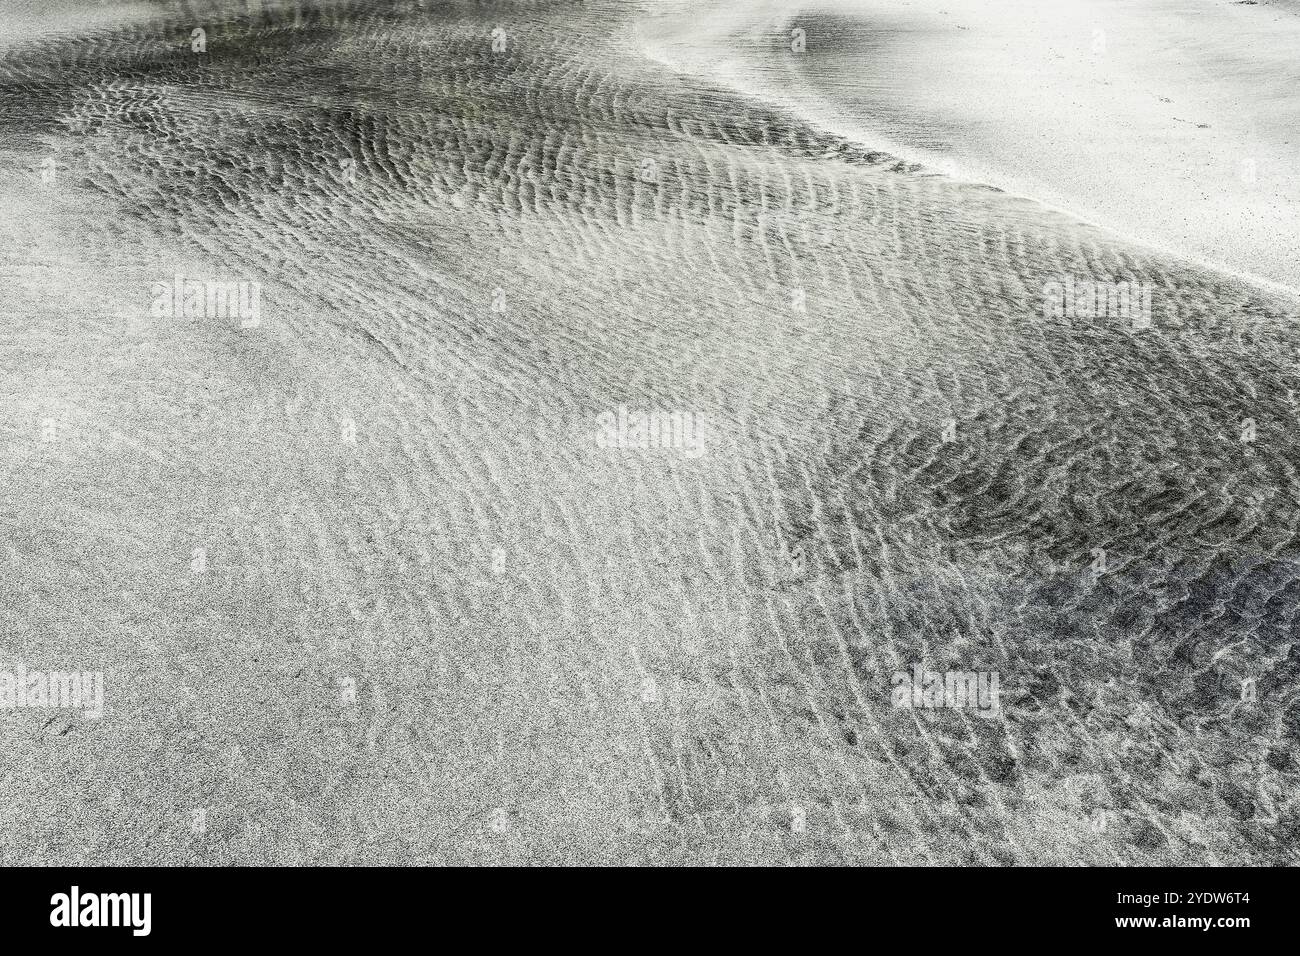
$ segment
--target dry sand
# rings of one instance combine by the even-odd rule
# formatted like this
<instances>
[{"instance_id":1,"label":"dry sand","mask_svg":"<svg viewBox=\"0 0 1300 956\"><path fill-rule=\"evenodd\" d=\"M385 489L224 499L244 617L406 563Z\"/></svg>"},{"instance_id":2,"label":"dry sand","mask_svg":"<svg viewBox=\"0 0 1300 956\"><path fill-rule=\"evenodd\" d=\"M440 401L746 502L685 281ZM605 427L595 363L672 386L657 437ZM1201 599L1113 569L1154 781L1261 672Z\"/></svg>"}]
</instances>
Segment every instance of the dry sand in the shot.
<instances>
[{"instance_id":1,"label":"dry sand","mask_svg":"<svg viewBox=\"0 0 1300 956\"><path fill-rule=\"evenodd\" d=\"M1295 289L1300 287L1300 58L1300 9L1293 3L1240 4L1216 0L918 0L901 3L894 0L769 0L757 3L662 4L645 36L647 49L659 58L791 107L828 129L890 151L967 181L993 185L1103 225L1130 237ZM791 29L805 30L805 53L795 56L788 48Z\"/></svg>"}]
</instances>

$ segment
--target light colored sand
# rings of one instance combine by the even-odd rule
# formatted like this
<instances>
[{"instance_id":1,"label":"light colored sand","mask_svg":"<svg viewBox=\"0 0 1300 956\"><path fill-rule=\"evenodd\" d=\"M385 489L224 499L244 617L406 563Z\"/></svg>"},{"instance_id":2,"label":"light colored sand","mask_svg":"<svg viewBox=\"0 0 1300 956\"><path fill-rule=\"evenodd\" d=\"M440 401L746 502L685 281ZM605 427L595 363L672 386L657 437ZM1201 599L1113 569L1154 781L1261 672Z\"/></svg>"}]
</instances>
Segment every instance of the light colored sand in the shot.
<instances>
[{"instance_id":1,"label":"light colored sand","mask_svg":"<svg viewBox=\"0 0 1300 956\"><path fill-rule=\"evenodd\" d=\"M119 28L132 23L141 23L157 13L157 8L146 2L87 3L76 0L5 0L0 5L0 49L19 46L37 39L63 35L71 43L78 37L87 37L107 26Z\"/></svg>"},{"instance_id":2,"label":"light colored sand","mask_svg":"<svg viewBox=\"0 0 1300 956\"><path fill-rule=\"evenodd\" d=\"M761 3L668 3L642 33L646 50L691 72L714 75L737 88L789 104L827 128L971 181L987 183L1096 221L1137 239L1300 289L1300 16L1293 4L1232 4L1220 0L839 0L767 0ZM806 32L806 53L791 53L789 31L797 26Z\"/></svg>"}]
</instances>

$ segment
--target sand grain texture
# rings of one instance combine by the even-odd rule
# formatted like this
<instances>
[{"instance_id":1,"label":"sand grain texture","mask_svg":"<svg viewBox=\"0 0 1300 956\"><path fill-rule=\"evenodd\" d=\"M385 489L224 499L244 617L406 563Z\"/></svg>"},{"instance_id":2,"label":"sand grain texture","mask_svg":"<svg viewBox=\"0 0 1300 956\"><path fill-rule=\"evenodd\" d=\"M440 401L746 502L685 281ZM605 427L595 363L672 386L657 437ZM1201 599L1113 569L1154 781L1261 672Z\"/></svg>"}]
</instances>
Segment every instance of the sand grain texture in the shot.
<instances>
[{"instance_id":1,"label":"sand grain texture","mask_svg":"<svg viewBox=\"0 0 1300 956\"><path fill-rule=\"evenodd\" d=\"M943 177L823 130L781 106L667 67L638 45L653 10L620 3L266 5L130 6L133 15L0 48L0 266L4 273L0 663L104 670L105 718L26 710L0 714L0 858L9 863L1295 863L1297 840L1297 371L1296 301L987 188ZM1061 275L1126 278L1155 288L1153 328L1043 318L1041 288ZM995 716L891 708L889 675L911 663L1001 673L1004 706ZM593 418L620 405L691 410L712 425L705 456L599 449ZM176 275L261 282L262 325L150 317L150 284ZM208 53L189 52L195 22L207 29ZM56 159L57 182L40 185L44 158ZM207 832L191 832L193 809L207 808Z\"/></svg>"}]
</instances>

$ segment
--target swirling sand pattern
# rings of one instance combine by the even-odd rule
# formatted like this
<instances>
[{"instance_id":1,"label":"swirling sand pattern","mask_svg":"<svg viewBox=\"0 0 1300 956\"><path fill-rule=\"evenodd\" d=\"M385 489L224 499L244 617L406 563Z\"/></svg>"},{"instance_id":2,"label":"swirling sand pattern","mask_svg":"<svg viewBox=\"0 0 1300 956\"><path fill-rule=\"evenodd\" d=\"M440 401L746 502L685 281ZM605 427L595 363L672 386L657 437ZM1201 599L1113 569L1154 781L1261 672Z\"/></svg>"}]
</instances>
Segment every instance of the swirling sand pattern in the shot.
<instances>
[{"instance_id":1,"label":"swirling sand pattern","mask_svg":"<svg viewBox=\"0 0 1300 956\"><path fill-rule=\"evenodd\" d=\"M936 176L637 55L634 3L132 5L119 21L35 38L0 50L5 307L3 648L6 661L103 668L108 692L104 720L14 711L2 717L0 855L14 863L696 862L701 863L1282 863L1296 860L1297 603L1296 303L1123 242L1022 200ZM629 454L596 447L591 421L620 404L692 410L711 425L707 455ZM891 708L889 675L911 663L1001 673L1004 706L994 716ZM263 325L151 318L150 284L177 274L261 282ZM1154 288L1153 327L1043 317L1041 288L1061 276L1138 280ZM37 186L44 158L54 157L57 185ZM191 53L190 29L203 25L209 50Z\"/></svg>"}]
</instances>

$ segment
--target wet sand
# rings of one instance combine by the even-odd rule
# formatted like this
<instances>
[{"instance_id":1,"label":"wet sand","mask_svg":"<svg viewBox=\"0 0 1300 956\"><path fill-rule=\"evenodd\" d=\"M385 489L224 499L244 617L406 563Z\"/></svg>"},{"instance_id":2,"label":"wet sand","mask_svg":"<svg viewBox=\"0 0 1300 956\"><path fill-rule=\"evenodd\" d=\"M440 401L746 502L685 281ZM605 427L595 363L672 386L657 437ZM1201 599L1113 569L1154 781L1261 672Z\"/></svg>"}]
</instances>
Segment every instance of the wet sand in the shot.
<instances>
[{"instance_id":1,"label":"wet sand","mask_svg":"<svg viewBox=\"0 0 1300 956\"><path fill-rule=\"evenodd\" d=\"M1297 528L1296 299L981 185L935 174L772 101L646 54L657 11L632 5L325 4L283 12L206 4L207 53L190 52L194 12L159 3L152 17L5 47L0 58L0 203L4 204L3 577L3 664L104 670L105 717L26 710L0 715L3 859L29 863L688 862L711 863L1274 863L1295 861ZM1001 674L1002 708L994 715L892 707L890 676L912 664ZM707 453L601 447L595 422L621 406L686 411L708 425ZM1043 288L1065 277L1139 281L1153 290L1151 321L1045 318ZM151 288L176 276L261 283L261 322L155 316Z\"/></svg>"}]
</instances>

